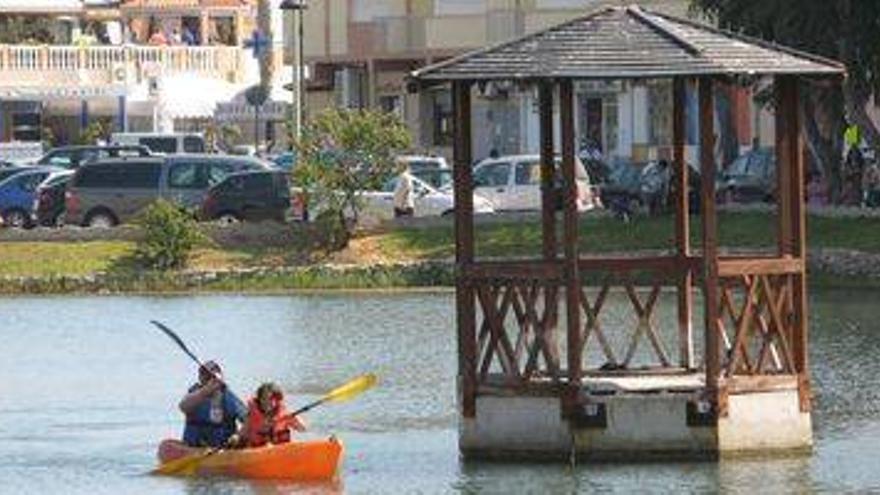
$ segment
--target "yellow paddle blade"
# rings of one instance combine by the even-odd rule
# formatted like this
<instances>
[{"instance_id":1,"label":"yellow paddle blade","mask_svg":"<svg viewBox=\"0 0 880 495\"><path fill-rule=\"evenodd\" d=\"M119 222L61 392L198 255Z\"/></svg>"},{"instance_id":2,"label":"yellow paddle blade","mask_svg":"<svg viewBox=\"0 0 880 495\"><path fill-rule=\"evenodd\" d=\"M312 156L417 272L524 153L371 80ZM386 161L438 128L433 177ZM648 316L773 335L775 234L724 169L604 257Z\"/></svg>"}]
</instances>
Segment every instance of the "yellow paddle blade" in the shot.
<instances>
[{"instance_id":1,"label":"yellow paddle blade","mask_svg":"<svg viewBox=\"0 0 880 495\"><path fill-rule=\"evenodd\" d=\"M213 449L205 453L196 453L164 463L150 473L156 475L179 476L190 476L194 475L198 467L204 459L216 453L217 449Z\"/></svg>"},{"instance_id":2,"label":"yellow paddle blade","mask_svg":"<svg viewBox=\"0 0 880 495\"><path fill-rule=\"evenodd\" d=\"M352 399L363 392L373 387L377 382L377 378L374 374L370 373L358 377L335 389L330 392L323 397L322 401L340 402Z\"/></svg>"}]
</instances>

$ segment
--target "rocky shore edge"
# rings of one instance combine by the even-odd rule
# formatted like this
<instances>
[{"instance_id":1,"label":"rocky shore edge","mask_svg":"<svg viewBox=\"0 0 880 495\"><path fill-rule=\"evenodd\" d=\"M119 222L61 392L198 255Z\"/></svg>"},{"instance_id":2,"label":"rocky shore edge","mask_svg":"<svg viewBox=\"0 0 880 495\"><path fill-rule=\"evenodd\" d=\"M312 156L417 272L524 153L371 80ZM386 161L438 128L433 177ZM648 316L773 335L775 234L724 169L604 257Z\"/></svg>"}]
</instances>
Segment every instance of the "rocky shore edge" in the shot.
<instances>
[{"instance_id":1,"label":"rocky shore edge","mask_svg":"<svg viewBox=\"0 0 880 495\"><path fill-rule=\"evenodd\" d=\"M301 290L346 290L432 288L453 287L455 279L455 267L451 259L366 265L360 264L326 264L292 267L263 267L216 271L98 273L93 275L79 276L14 277L0 278L0 294L106 294L151 293L246 292L279 292ZM814 249L809 252L808 265L811 282L828 287L880 287L880 254L841 249Z\"/></svg>"}]
</instances>

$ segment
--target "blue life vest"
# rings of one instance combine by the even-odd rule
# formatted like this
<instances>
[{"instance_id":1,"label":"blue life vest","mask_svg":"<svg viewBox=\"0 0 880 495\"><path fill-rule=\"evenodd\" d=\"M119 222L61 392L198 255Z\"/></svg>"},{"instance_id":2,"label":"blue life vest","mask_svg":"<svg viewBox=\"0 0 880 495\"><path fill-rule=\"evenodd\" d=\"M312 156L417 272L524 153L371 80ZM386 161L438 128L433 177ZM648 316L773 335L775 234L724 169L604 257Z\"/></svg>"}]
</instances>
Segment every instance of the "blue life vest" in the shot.
<instances>
[{"instance_id":1,"label":"blue life vest","mask_svg":"<svg viewBox=\"0 0 880 495\"><path fill-rule=\"evenodd\" d=\"M246 406L225 388L198 405L193 412L186 415L186 422L183 434L183 442L188 445L199 447L220 447L237 431L237 421L245 421L247 414ZM196 385L190 388L190 394L200 386Z\"/></svg>"}]
</instances>

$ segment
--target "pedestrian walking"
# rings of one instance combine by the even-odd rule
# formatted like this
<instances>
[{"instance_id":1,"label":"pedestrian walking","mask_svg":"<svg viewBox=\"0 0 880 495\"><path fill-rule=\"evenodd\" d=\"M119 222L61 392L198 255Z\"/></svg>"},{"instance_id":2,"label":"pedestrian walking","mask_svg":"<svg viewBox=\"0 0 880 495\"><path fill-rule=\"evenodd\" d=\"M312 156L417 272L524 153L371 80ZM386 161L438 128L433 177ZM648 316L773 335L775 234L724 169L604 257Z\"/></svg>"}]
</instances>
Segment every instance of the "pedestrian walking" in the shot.
<instances>
[{"instance_id":1,"label":"pedestrian walking","mask_svg":"<svg viewBox=\"0 0 880 495\"><path fill-rule=\"evenodd\" d=\"M406 217L412 217L414 213L414 189L413 178L408 164L404 163L400 167L400 172L394 194L393 202L395 218Z\"/></svg>"}]
</instances>

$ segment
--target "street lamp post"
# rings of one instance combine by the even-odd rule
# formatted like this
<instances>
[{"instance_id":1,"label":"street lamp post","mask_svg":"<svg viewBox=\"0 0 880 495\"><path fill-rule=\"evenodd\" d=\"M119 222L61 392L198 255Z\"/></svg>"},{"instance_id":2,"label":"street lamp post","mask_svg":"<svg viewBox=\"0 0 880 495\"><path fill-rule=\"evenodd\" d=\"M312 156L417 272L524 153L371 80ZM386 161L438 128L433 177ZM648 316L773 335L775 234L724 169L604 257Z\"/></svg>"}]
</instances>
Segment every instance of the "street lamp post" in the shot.
<instances>
[{"instance_id":1,"label":"street lamp post","mask_svg":"<svg viewBox=\"0 0 880 495\"><path fill-rule=\"evenodd\" d=\"M293 50L293 79L291 91L292 95L292 117L293 137L297 140L301 137L304 114L303 56L303 21L304 11L307 7L307 0L283 0L279 8L285 12L292 12Z\"/></svg>"}]
</instances>

